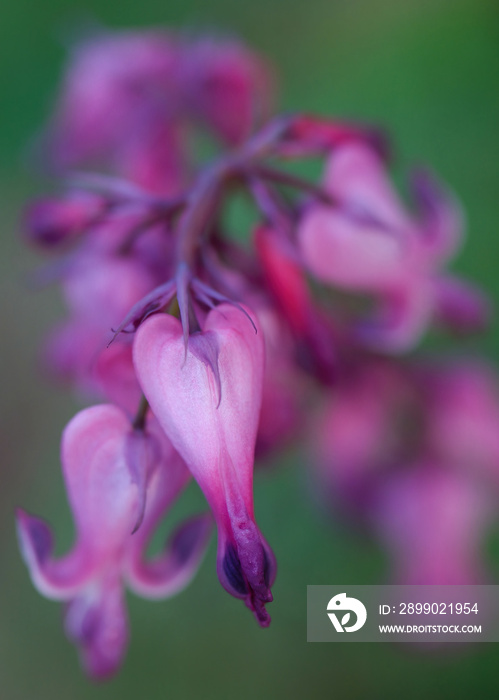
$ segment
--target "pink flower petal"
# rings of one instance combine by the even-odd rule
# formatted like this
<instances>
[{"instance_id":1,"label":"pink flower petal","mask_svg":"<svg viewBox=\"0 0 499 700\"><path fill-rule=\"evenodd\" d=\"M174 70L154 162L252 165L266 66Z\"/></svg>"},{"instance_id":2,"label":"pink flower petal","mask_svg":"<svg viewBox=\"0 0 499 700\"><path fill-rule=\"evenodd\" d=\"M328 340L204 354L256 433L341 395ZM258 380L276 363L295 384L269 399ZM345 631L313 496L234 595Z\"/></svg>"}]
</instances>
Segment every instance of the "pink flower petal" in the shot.
<instances>
[{"instance_id":1,"label":"pink flower petal","mask_svg":"<svg viewBox=\"0 0 499 700\"><path fill-rule=\"evenodd\" d=\"M69 600L85 585L92 576L95 568L91 556L81 547L76 547L67 555L57 560L53 558L54 545L52 532L47 524L42 520L19 509L16 514L17 527L19 544L23 558L28 568L34 585L40 593L48 598L59 600Z\"/></svg>"},{"instance_id":2,"label":"pink flower petal","mask_svg":"<svg viewBox=\"0 0 499 700\"><path fill-rule=\"evenodd\" d=\"M157 452L153 441L138 433L134 435L128 418L123 411L113 405L100 405L83 410L70 421L63 434L61 452L63 471L69 498L76 524L79 544L100 558L108 558L120 552L124 542L137 526L144 508L145 485L157 459Z\"/></svg>"},{"instance_id":3,"label":"pink flower petal","mask_svg":"<svg viewBox=\"0 0 499 700\"><path fill-rule=\"evenodd\" d=\"M114 674L122 663L128 644L128 619L122 587L120 581L111 576L97 581L69 603L65 612L65 629L68 636L79 648L82 664L89 675L95 679L102 680Z\"/></svg>"}]
</instances>

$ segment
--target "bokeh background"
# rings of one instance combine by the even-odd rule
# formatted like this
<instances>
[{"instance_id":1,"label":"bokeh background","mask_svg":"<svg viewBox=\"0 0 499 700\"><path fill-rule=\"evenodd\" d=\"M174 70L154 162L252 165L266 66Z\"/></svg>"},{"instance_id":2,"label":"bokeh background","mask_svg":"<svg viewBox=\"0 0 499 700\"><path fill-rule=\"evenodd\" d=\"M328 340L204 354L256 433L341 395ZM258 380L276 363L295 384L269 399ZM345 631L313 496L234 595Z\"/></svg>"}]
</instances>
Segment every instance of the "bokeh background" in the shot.
<instances>
[{"instance_id":1,"label":"bokeh background","mask_svg":"<svg viewBox=\"0 0 499 700\"><path fill-rule=\"evenodd\" d=\"M301 455L289 455L277 469L260 474L256 484L257 516L279 559L271 628L260 631L245 607L224 593L216 580L213 545L194 584L172 601L151 603L130 597L132 640L126 665L115 681L97 687L82 676L74 649L63 637L59 605L42 599L32 587L17 551L13 522L13 508L19 504L53 521L61 551L72 542L72 523L65 499L58 457L59 432L78 404L45 381L38 368L37 347L46 328L62 313L56 289L37 290L30 287L30 275L37 258L23 247L19 232L19 212L25 199L53 187L30 168L30 143L49 111L69 38L81 24L98 21L112 28L159 25L237 33L276 64L281 85L280 102L286 110L306 110L370 120L385 125L396 139L397 171L414 162L429 162L460 195L468 215L468 240L455 268L484 286L499 305L499 9L495 0L167 0L15 1L2 3L0 11L0 89L1 337L0 590L0 697L4 700L170 698L401 698L490 698L499 692L499 644L454 645L450 652L435 654L383 644L306 644L306 584L383 582L387 563L374 544L325 517L308 498ZM466 345L469 352L480 351L499 362L499 328L497 322L489 335ZM499 583L499 534L495 532L486 545ZM177 513L197 506L201 495L192 487Z\"/></svg>"}]
</instances>

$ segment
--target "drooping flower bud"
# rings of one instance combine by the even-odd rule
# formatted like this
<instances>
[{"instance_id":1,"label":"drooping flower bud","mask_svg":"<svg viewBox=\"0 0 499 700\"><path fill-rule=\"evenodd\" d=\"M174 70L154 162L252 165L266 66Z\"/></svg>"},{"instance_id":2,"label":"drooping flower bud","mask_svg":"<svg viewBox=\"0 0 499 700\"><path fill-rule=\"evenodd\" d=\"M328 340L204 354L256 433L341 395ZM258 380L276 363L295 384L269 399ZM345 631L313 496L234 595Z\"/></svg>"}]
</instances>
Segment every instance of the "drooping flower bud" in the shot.
<instances>
[{"instance_id":1,"label":"drooping flower bud","mask_svg":"<svg viewBox=\"0 0 499 700\"><path fill-rule=\"evenodd\" d=\"M25 221L26 234L30 241L37 245L48 248L57 246L67 242L84 231L89 226L97 221L104 208L104 201L100 197L87 194L81 194L63 199L45 199L32 203L26 212Z\"/></svg>"}]
</instances>

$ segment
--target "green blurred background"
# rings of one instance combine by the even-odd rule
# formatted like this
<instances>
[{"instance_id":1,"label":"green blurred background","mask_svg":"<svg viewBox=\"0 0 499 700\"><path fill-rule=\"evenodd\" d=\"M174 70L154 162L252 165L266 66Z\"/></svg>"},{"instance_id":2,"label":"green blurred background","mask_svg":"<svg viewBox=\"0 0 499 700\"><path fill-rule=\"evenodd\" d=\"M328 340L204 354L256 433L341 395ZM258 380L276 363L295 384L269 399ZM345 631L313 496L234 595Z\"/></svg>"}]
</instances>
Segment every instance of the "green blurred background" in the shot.
<instances>
[{"instance_id":1,"label":"green blurred background","mask_svg":"<svg viewBox=\"0 0 499 700\"><path fill-rule=\"evenodd\" d=\"M133 639L124 669L114 681L98 687L82 676L74 649L62 636L60 606L42 599L32 587L16 548L12 509L19 504L53 521L61 552L72 542L72 525L65 499L58 458L59 433L77 406L70 397L46 383L37 366L37 346L46 328L62 313L56 289L40 292L29 288L29 271L35 268L36 257L24 249L19 238L19 209L27 197L48 191L53 184L40 179L27 167L30 141L47 115L62 67L66 40L80 21L97 20L112 28L159 25L235 32L277 64L281 85L281 105L287 110L305 110L375 121L388 127L396 138L398 163L402 168L413 162L430 162L460 195L469 217L469 238L456 268L481 284L499 303L499 206L499 10L494 0L232 0L127 0L45 1L19 0L3 3L0 12L0 202L2 219L0 292L2 367L1 418L2 450L0 497L0 696L2 700L170 698L420 698L494 697L499 690L499 644L480 644L437 655L384 644L306 644L306 583L377 583L386 575L385 561L375 546L339 525L328 522L303 495L307 488L298 457L284 461L279 470L260 474L256 484L257 517L280 561L270 630L259 630L245 607L224 593L216 580L213 545L194 584L174 600L156 603L129 598ZM487 337L467 344L467 351L484 351L491 360L499 356L499 333L496 326ZM487 544L499 582L499 538L495 534ZM194 508L201 498L193 487L178 511Z\"/></svg>"}]
</instances>

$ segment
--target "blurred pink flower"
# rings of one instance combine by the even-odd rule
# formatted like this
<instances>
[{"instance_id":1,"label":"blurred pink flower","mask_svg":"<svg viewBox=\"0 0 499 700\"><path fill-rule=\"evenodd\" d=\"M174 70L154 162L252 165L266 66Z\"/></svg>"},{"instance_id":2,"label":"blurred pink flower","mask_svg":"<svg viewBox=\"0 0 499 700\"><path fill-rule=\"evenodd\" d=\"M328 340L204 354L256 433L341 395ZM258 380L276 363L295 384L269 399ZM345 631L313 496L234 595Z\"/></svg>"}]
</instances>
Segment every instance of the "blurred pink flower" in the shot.
<instances>
[{"instance_id":1,"label":"blurred pink flower","mask_svg":"<svg viewBox=\"0 0 499 700\"><path fill-rule=\"evenodd\" d=\"M188 481L190 473L152 420L148 431L133 430L127 417L119 408L111 405L100 405L83 410L70 421L63 434L61 453L64 477L76 527L76 541L71 551L63 558L53 559L53 536L45 522L22 511L17 516L20 545L35 586L46 597L66 602L65 625L67 634L79 647L83 664L89 674L96 677L108 676L117 670L125 654L128 638L128 625L123 592L123 581L141 595L149 597L168 597L181 590L195 574L205 549L210 528L208 516L193 517L177 528L162 553L149 562L143 557L152 533L160 519Z\"/></svg>"},{"instance_id":2,"label":"blurred pink flower","mask_svg":"<svg viewBox=\"0 0 499 700\"><path fill-rule=\"evenodd\" d=\"M140 397L140 387L135 379L130 345L132 339L121 336L111 348L106 347L113 336L112 329L117 327L130 308L154 287L154 280L146 268L134 259L90 254L79 257L67 270L63 283L64 296L70 312L69 319L53 331L47 343L45 354L47 363L54 375L72 383L85 396L103 396L109 400L116 401L131 414L135 413Z\"/></svg>"},{"instance_id":3,"label":"blurred pink flower","mask_svg":"<svg viewBox=\"0 0 499 700\"><path fill-rule=\"evenodd\" d=\"M284 317L298 345L299 362L328 385L335 378L336 362L336 351L330 319L322 313L311 294L300 261L286 236L286 232L276 227L260 225L254 233L255 248L264 273L267 284L276 304L278 310Z\"/></svg>"},{"instance_id":4,"label":"blurred pink flower","mask_svg":"<svg viewBox=\"0 0 499 700\"><path fill-rule=\"evenodd\" d=\"M269 116L272 91L273 86L269 67L263 60L240 43L234 40L216 41L210 38L202 38L185 46L182 70L183 83L187 104L191 112L199 120L203 121L223 140L232 145L240 143L249 137L252 131L262 123Z\"/></svg>"},{"instance_id":5,"label":"blurred pink flower","mask_svg":"<svg viewBox=\"0 0 499 700\"><path fill-rule=\"evenodd\" d=\"M486 577L482 560L482 543L485 531L491 525L494 508L490 494L470 477L448 469L448 465L428 462L411 464L393 475L379 488L372 516L374 527L393 564L393 578L399 584L466 585L482 583Z\"/></svg>"},{"instance_id":6,"label":"blurred pink flower","mask_svg":"<svg viewBox=\"0 0 499 700\"><path fill-rule=\"evenodd\" d=\"M396 469L410 456L409 449L414 442L412 434L419 429L409 380L397 368L382 360L362 363L339 378L338 384L321 406L313 426L311 447L314 456L313 463L320 486L325 489L325 496L340 512L355 519L366 521L374 494L380 483L389 479L391 470Z\"/></svg>"},{"instance_id":7,"label":"blurred pink flower","mask_svg":"<svg viewBox=\"0 0 499 700\"><path fill-rule=\"evenodd\" d=\"M39 200L30 204L25 214L25 227L28 240L35 244L46 248L54 247L71 242L97 221L103 214L105 202L101 196L79 192L62 199L51 198Z\"/></svg>"},{"instance_id":8,"label":"blurred pink flower","mask_svg":"<svg viewBox=\"0 0 499 700\"><path fill-rule=\"evenodd\" d=\"M269 114L270 84L268 67L258 57L236 41L213 41L207 38L192 40L156 31L106 33L77 44L63 82L62 94L50 129L49 150L56 166L65 168L91 163L107 167L150 191L168 195L176 194L185 183L190 157L185 121L205 126L222 140L233 145L241 142Z\"/></svg>"},{"instance_id":9,"label":"blurred pink flower","mask_svg":"<svg viewBox=\"0 0 499 700\"><path fill-rule=\"evenodd\" d=\"M134 132L147 130L153 119L169 117L165 107L171 92L178 57L175 42L170 36L154 31L99 34L76 45L73 50L71 61L65 74L60 99L52 127L52 152L55 162L65 168L89 161L114 160Z\"/></svg>"},{"instance_id":10,"label":"blurred pink flower","mask_svg":"<svg viewBox=\"0 0 499 700\"><path fill-rule=\"evenodd\" d=\"M294 344L289 330L276 310L269 305L251 304L256 315L265 341L265 361L262 400L256 446L256 457L265 457L300 437L303 432L305 411L308 388L306 378L294 362Z\"/></svg>"},{"instance_id":11,"label":"blurred pink flower","mask_svg":"<svg viewBox=\"0 0 499 700\"><path fill-rule=\"evenodd\" d=\"M438 365L430 369L427 378L429 386L430 397L427 403L429 440L433 452L439 459L447 461L476 480L485 483L488 489L499 490L499 383L498 378L492 367L484 363L468 361L453 361L444 366Z\"/></svg>"},{"instance_id":12,"label":"blurred pink flower","mask_svg":"<svg viewBox=\"0 0 499 700\"><path fill-rule=\"evenodd\" d=\"M454 199L426 175L418 177L414 191L418 210L415 216L406 212L391 185L380 157L365 145L358 143L341 146L330 155L324 178L324 188L332 198L333 204L312 204L305 213L298 232L300 248L306 265L317 278L341 289L372 296L377 304L372 316L362 320L356 329L357 336L369 345L386 351L399 352L413 347L435 317L452 320L452 325L480 326L485 321L487 309L485 299L472 288L460 282L458 295L455 281L440 270L455 253L461 242L461 213Z\"/></svg>"},{"instance_id":13,"label":"blurred pink flower","mask_svg":"<svg viewBox=\"0 0 499 700\"><path fill-rule=\"evenodd\" d=\"M493 501L499 485L499 455L497 433L499 422L499 396L496 379L483 366L458 363L446 367L430 364L394 367L385 361L371 361L369 365L363 363L349 376L343 377L338 389L323 410L314 434L315 465L319 485L326 488L326 498L347 515L374 530L388 551L397 579L405 583L475 583L485 575L480 560L480 545L493 517Z\"/></svg>"}]
</instances>

